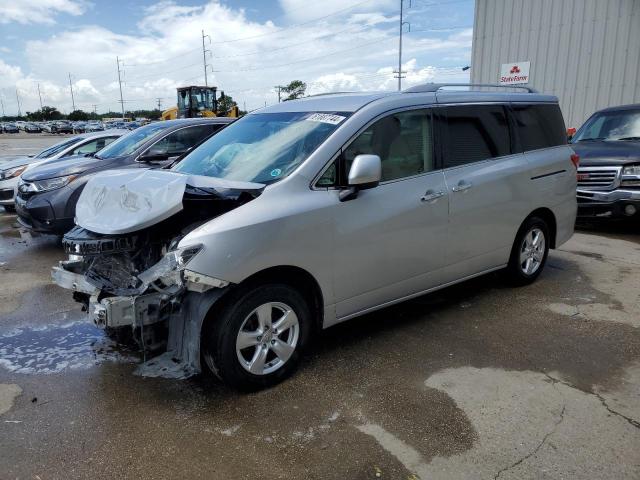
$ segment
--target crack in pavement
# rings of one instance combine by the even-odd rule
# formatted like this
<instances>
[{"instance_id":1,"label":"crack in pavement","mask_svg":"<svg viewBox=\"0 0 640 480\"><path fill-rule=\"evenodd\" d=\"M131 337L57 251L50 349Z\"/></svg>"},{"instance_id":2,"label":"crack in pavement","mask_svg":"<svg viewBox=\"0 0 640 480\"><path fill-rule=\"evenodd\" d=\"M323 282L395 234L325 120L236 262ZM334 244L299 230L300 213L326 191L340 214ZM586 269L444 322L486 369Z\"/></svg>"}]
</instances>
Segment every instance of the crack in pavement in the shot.
<instances>
[{"instance_id":1,"label":"crack in pavement","mask_svg":"<svg viewBox=\"0 0 640 480\"><path fill-rule=\"evenodd\" d=\"M589 395L593 395L600 401L604 408L612 414L618 416L623 419L636 428L640 429L640 422L632 418L625 415L610 408L605 399L600 394L582 389L570 383L554 377L543 371L540 373L542 373L554 383L559 383L568 387Z\"/></svg>"},{"instance_id":2,"label":"crack in pavement","mask_svg":"<svg viewBox=\"0 0 640 480\"><path fill-rule=\"evenodd\" d=\"M563 404L562 410L560 413L560 418L554 425L551 431L546 434L538 445L530 452L509 466L501 469L494 476L494 480L497 480L501 474L516 467L529 458L536 454L540 449L546 442L551 435L555 433L558 427L563 421L566 408L566 404Z\"/></svg>"}]
</instances>

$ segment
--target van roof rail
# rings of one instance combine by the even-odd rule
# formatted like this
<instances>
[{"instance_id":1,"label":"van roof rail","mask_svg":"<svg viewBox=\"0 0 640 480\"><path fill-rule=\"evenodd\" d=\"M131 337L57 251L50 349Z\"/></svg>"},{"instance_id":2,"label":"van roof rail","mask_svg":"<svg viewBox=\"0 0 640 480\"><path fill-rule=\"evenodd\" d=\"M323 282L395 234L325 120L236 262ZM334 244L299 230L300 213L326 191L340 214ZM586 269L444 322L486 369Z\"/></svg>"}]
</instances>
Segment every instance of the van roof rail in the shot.
<instances>
[{"instance_id":1,"label":"van roof rail","mask_svg":"<svg viewBox=\"0 0 640 480\"><path fill-rule=\"evenodd\" d=\"M471 83L428 83L419 85L403 90L403 93L422 93L437 92L445 87L481 87L504 88L515 88L527 90L530 93L538 93L538 91L530 87L521 85L510 85Z\"/></svg>"},{"instance_id":2,"label":"van roof rail","mask_svg":"<svg viewBox=\"0 0 640 480\"><path fill-rule=\"evenodd\" d=\"M358 92L350 91L336 91L334 92L326 92L309 95L307 95L304 97L299 97L302 98L308 98L315 97L332 95L339 94L349 94L356 93Z\"/></svg>"}]
</instances>

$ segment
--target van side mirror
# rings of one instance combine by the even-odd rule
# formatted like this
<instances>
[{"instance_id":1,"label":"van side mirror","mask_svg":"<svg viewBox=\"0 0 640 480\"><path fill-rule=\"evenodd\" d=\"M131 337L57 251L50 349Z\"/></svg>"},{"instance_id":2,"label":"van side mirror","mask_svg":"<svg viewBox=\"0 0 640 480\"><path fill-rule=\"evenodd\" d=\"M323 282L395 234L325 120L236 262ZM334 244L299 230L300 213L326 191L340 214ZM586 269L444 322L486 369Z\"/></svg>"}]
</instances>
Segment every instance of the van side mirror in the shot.
<instances>
[{"instance_id":1,"label":"van side mirror","mask_svg":"<svg viewBox=\"0 0 640 480\"><path fill-rule=\"evenodd\" d=\"M361 154L356 156L350 168L348 176L348 186L349 188L340 192L340 201L346 201L357 197L357 191L377 187L381 179L382 171L381 159L378 155L366 154Z\"/></svg>"},{"instance_id":2,"label":"van side mirror","mask_svg":"<svg viewBox=\"0 0 640 480\"><path fill-rule=\"evenodd\" d=\"M570 141L571 141L576 132L576 128L572 127L567 129L567 140Z\"/></svg>"}]
</instances>

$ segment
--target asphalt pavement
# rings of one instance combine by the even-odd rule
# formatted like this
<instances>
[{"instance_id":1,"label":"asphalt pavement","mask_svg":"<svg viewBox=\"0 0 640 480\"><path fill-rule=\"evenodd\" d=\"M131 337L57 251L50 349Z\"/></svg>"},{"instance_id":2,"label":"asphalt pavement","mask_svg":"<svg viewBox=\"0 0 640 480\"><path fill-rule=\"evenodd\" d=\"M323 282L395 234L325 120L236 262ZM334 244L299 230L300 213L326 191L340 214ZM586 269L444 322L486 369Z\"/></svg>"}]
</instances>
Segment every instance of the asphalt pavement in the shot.
<instances>
[{"instance_id":1,"label":"asphalt pavement","mask_svg":"<svg viewBox=\"0 0 640 480\"><path fill-rule=\"evenodd\" d=\"M475 479L640 478L640 225L594 225L581 228L568 243L550 254L546 269L535 284L521 288L507 287L497 272L333 327L320 335L296 375L276 388L249 395L237 394L203 376L182 382L133 376L139 353L116 347L88 322L68 292L50 283L49 268L64 257L57 237L22 238L12 215L0 213L0 479L166 478L213 479ZM0 137L0 155L7 152L5 139Z\"/></svg>"}]
</instances>

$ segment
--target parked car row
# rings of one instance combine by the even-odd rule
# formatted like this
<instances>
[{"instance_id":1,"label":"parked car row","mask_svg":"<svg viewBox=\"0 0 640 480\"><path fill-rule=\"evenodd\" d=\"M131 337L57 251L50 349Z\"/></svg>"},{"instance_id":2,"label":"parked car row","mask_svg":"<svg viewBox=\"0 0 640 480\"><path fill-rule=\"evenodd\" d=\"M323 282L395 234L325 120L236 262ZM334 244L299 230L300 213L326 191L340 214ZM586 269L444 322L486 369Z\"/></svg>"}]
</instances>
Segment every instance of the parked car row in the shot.
<instances>
[{"instance_id":1,"label":"parked car row","mask_svg":"<svg viewBox=\"0 0 640 480\"><path fill-rule=\"evenodd\" d=\"M124 121L109 122L95 121L82 121L72 122L63 120L58 121L36 122L29 122L21 121L0 123L0 133L17 133L21 130L27 133L39 133L44 132L58 134L85 133L101 131L108 129L113 129L134 130L143 124L143 122L135 121L124 122Z\"/></svg>"},{"instance_id":2,"label":"parked car row","mask_svg":"<svg viewBox=\"0 0 640 480\"><path fill-rule=\"evenodd\" d=\"M123 130L112 130L107 132L90 133L67 138L33 156L22 156L0 163L0 204L8 211L15 211L15 197L20 176L32 169L45 163L51 164L75 156L82 156L94 154L127 132Z\"/></svg>"},{"instance_id":3,"label":"parked car row","mask_svg":"<svg viewBox=\"0 0 640 480\"><path fill-rule=\"evenodd\" d=\"M19 133L19 129L17 125L14 123L6 123L6 122L0 124L0 133Z\"/></svg>"}]
</instances>

